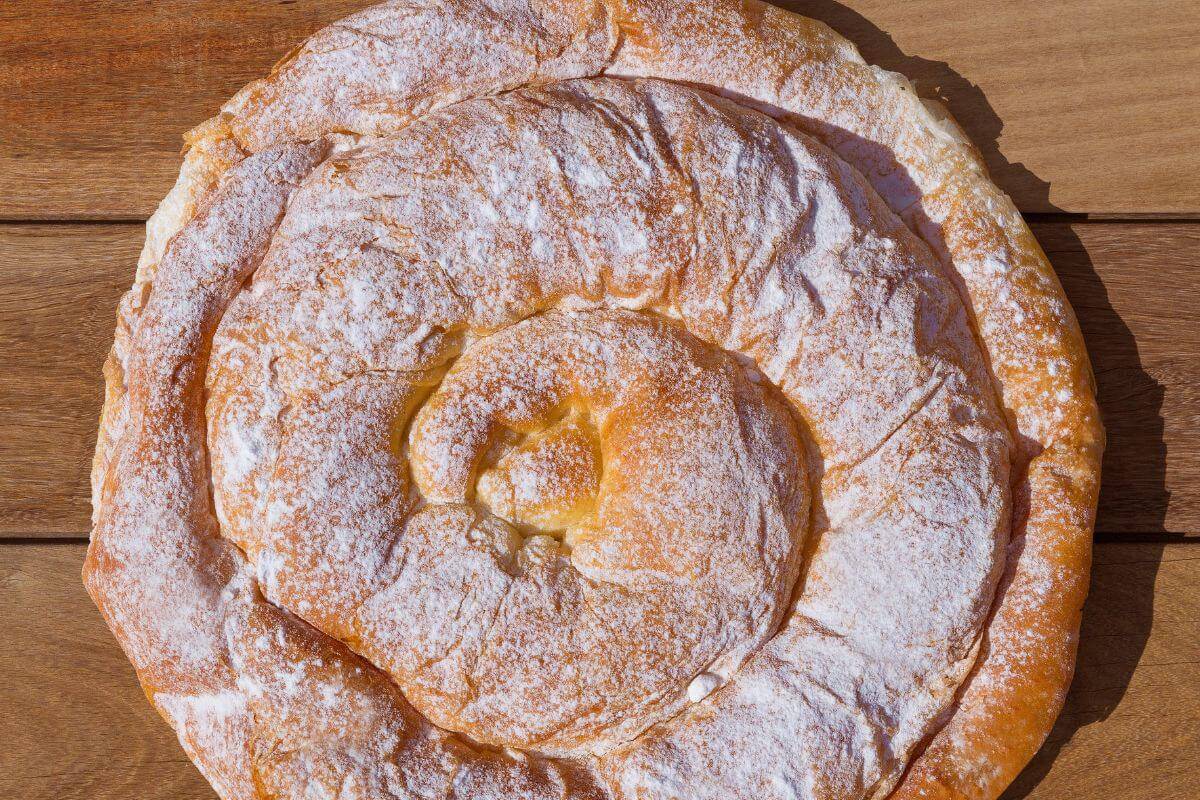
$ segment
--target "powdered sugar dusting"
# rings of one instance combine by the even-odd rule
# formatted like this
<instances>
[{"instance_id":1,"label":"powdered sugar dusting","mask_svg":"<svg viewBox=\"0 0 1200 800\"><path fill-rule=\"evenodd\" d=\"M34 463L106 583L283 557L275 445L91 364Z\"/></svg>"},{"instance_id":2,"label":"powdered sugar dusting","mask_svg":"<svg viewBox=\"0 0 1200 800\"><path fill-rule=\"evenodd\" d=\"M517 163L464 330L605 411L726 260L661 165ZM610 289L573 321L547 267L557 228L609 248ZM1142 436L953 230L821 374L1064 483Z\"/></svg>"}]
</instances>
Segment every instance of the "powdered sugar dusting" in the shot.
<instances>
[{"instance_id":1,"label":"powdered sugar dusting","mask_svg":"<svg viewBox=\"0 0 1200 800\"><path fill-rule=\"evenodd\" d=\"M1062 296L1013 208L987 181L957 130L824 28L777 11L713 2L686 14L656 4L466 0L435 5L388 2L327 28L197 131L180 180L151 223L136 286L122 303L94 475L97 521L87 583L159 707L221 796L466 797L877 797L894 787L917 744L952 719L908 773L914 785L947 759L979 788L1004 780L1005 769L975 770L966 754L984 740L1007 687L1063 662L1061 608L1080 591L1070 536L1091 524L1072 493L1094 481L1094 409ZM1036 514L1021 518L990 639L982 639L1007 550L1010 437L992 391L992 378L1016 428ZM743 105L656 80L570 80L606 72L711 86ZM409 702L441 725L508 748L503 756L432 725ZM821 138L854 168L814 141L745 107L749 104ZM806 526L814 544L795 587L797 558ZM573 757L556 761L512 751L512 746ZM802 496L805 466L814 498L810 515ZM982 652L983 667L954 699Z\"/></svg>"}]
</instances>

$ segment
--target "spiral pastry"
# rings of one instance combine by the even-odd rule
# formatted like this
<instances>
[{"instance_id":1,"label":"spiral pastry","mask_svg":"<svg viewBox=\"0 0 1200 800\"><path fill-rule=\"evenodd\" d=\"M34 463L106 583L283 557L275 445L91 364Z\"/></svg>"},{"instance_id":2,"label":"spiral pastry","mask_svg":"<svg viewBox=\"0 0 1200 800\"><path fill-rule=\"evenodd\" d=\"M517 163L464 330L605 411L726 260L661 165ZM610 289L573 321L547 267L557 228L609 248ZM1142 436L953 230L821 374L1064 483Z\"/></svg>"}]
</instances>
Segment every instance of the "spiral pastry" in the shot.
<instances>
[{"instance_id":1,"label":"spiral pastry","mask_svg":"<svg viewBox=\"0 0 1200 800\"><path fill-rule=\"evenodd\" d=\"M179 181L151 219L134 286L121 302L93 473L95 524L83 579L155 705L222 798L569 798L647 800L995 798L1039 746L1060 707L1073 665L1103 441L1085 352L1070 308L1035 240L953 123L821 24L751 1L667 5L619 0L454 0L437 4L384 2L320 31L191 134Z\"/></svg>"}]
</instances>

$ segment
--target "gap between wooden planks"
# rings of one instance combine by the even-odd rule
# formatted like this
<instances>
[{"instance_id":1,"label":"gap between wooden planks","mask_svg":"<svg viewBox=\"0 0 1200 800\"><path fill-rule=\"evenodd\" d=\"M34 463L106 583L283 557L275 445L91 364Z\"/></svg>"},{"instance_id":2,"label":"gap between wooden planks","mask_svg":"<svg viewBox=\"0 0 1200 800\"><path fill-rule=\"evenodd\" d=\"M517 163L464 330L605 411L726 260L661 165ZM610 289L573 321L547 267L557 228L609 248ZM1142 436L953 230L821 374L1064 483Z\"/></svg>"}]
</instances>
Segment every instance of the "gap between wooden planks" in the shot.
<instances>
[{"instance_id":1,"label":"gap between wooden planks","mask_svg":"<svg viewBox=\"0 0 1200 800\"><path fill-rule=\"evenodd\" d=\"M778 5L825 21L854 41L868 60L910 76L923 94L942 98L982 152L994 177L1024 211L1192 215L1200 212L1200 111L1195 80L1200 71L1200 4L1192 0L975 0L925 0L903 3L886 0L779 0ZM248 3L243 0L159 0L155 2L6 0L0 12L0 219L145 218L175 179L182 133L210 116L242 85L267 73L271 64L321 26L369 4L368 0Z\"/></svg>"},{"instance_id":2,"label":"gap between wooden planks","mask_svg":"<svg viewBox=\"0 0 1200 800\"><path fill-rule=\"evenodd\" d=\"M1097 529L1101 536L1200 535L1200 374L1200 289L1195 285L1200 249L1200 224L1038 223L1033 228L1054 263L1080 319L1094 365L1109 439ZM112 338L116 300L130 283L144 231L140 225L0 224L0 349L8 362L0 373L0 538L84 536L90 527L89 469L102 393L101 367Z\"/></svg>"},{"instance_id":3,"label":"gap between wooden planks","mask_svg":"<svg viewBox=\"0 0 1200 800\"><path fill-rule=\"evenodd\" d=\"M184 755L166 724L158 719L138 687L132 670L83 590L79 577L83 545L0 545L0 627L7 639L0 653L0 743L0 796L37 800L214 800L214 795ZM1122 786L1121 800L1193 800L1200 795L1200 772L1193 767L1200 744L1200 633L1193 622L1200 614L1200 546L1102 543L1097 549L1076 677L1063 714L1043 749L1005 797L1038 800L1104 797L1115 786Z\"/></svg>"}]
</instances>

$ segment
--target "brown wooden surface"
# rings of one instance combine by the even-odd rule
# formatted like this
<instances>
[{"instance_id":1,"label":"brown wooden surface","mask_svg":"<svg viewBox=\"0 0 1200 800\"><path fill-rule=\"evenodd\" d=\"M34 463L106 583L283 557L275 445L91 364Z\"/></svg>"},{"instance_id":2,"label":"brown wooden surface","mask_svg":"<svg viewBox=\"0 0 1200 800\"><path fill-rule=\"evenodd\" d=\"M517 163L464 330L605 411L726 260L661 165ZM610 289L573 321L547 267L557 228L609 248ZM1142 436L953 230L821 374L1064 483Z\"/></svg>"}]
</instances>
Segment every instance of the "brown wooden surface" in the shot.
<instances>
[{"instance_id":1,"label":"brown wooden surface","mask_svg":"<svg viewBox=\"0 0 1200 800\"><path fill-rule=\"evenodd\" d=\"M1092 361L1108 437L1097 526L1099 536L1165 532L1192 536L1200 533L1200 351L1200 224L1034 224L1033 229L1056 269L1078 317Z\"/></svg>"},{"instance_id":2,"label":"brown wooden surface","mask_svg":"<svg viewBox=\"0 0 1200 800\"><path fill-rule=\"evenodd\" d=\"M1194 800L1200 797L1200 771L1196 757L1200 749L1200 628L1196 623L1200 609L1200 545L1103 544L1096 547L1089 598L1085 609L1076 675L1065 708L1045 746L1005 795L1005 799L1085 800L1118 799Z\"/></svg>"},{"instance_id":3,"label":"brown wooden surface","mask_svg":"<svg viewBox=\"0 0 1200 800\"><path fill-rule=\"evenodd\" d=\"M882 0L784 0L777 4L823 20L855 42L869 61L909 76L923 95L941 97L987 159L992 175L1025 212L1061 211L1113 215L1146 214L1200 215L1200 180L1195 179L1200 156L1200 107L1196 86L1200 74L1200 4L1194 0Z\"/></svg>"},{"instance_id":4,"label":"brown wooden surface","mask_svg":"<svg viewBox=\"0 0 1200 800\"><path fill-rule=\"evenodd\" d=\"M1040 223L1033 227L1054 263L1079 317L1093 358L1109 439L1097 529L1102 539L1107 534L1200 533L1200 393L1200 225L1164 223ZM88 473L102 393L100 370L110 341L116 300L130 281L143 231L141 225L8 225L0 226L0 351L10 354L10 363L0 376L0 463L9 468L0 472L0 537L85 535L90 526Z\"/></svg>"},{"instance_id":5,"label":"brown wooden surface","mask_svg":"<svg viewBox=\"0 0 1200 800\"><path fill-rule=\"evenodd\" d=\"M1194 89L1200 70L1200 4L1192 0L922 0L918 3L889 0L789 0L779 4L825 20L857 42L869 59L912 76L924 91L941 95L986 155L998 181L1026 211L1195 214L1200 208L1200 108ZM258 76L305 35L365 2L358 0L235 2L228 0L159 0L155 2L8 0L0 10L0 218L145 218L175 178L181 133L211 115L239 87Z\"/></svg>"},{"instance_id":6,"label":"brown wooden surface","mask_svg":"<svg viewBox=\"0 0 1200 800\"><path fill-rule=\"evenodd\" d=\"M80 575L84 547L76 544L47 544L36 546L0 546L0 628L6 640L0 657L0 797L27 800L130 800L216 798L186 757L168 726L159 718L142 693L132 669L81 586Z\"/></svg>"},{"instance_id":7,"label":"brown wooden surface","mask_svg":"<svg viewBox=\"0 0 1200 800\"><path fill-rule=\"evenodd\" d=\"M0 349L5 361L0 380L0 536L80 535L90 530L90 463L103 396L102 366L112 340L117 299L131 283L144 228L140 225L0 225Z\"/></svg>"},{"instance_id":8,"label":"brown wooden surface","mask_svg":"<svg viewBox=\"0 0 1200 800\"><path fill-rule=\"evenodd\" d=\"M1029 213L1077 311L1091 352L1110 441L1105 460L1091 598L1086 605L1078 673L1063 715L1042 751L1006 796L1006 800L1077 800L1108 796L1129 800L1193 800L1200 797L1200 625L1200 198L1200 4L1192 0L911 0L786 0L780 4L824 20L854 40L870 60L913 77L922 93L942 97L984 154L996 178ZM181 135L308 33L363 2L359 0L161 0L154 2L8 0L0 5L0 628L0 796L36 800L211 800L214 796L140 693L131 669L81 588L79 574L89 519L87 477L100 398L100 366L110 342L116 299L130 281L142 230L145 219L177 173Z\"/></svg>"},{"instance_id":9,"label":"brown wooden surface","mask_svg":"<svg viewBox=\"0 0 1200 800\"><path fill-rule=\"evenodd\" d=\"M84 546L43 544L0 546L0 627L7 639L0 653L0 708L0 796L28 800L211 800L215 797L184 756L167 725L156 717L141 692L131 669L80 585L78 574ZM1006 796L1039 800L1103 797L1118 786L1121 800L1193 800L1200 795L1200 772L1194 768L1200 741L1200 633L1194 621L1200 616L1200 548L1193 545L1102 544L1098 547L1077 675L1064 713L1046 746Z\"/></svg>"},{"instance_id":10,"label":"brown wooden surface","mask_svg":"<svg viewBox=\"0 0 1200 800\"><path fill-rule=\"evenodd\" d=\"M310 33L366 3L361 0L293 0L289 2L210 0L87 0L78 4L53 0L5 0L0 9L0 218L43 219L74 218L144 218L150 214L176 177L183 133L213 114L228 97L246 83L265 74L274 62Z\"/></svg>"}]
</instances>

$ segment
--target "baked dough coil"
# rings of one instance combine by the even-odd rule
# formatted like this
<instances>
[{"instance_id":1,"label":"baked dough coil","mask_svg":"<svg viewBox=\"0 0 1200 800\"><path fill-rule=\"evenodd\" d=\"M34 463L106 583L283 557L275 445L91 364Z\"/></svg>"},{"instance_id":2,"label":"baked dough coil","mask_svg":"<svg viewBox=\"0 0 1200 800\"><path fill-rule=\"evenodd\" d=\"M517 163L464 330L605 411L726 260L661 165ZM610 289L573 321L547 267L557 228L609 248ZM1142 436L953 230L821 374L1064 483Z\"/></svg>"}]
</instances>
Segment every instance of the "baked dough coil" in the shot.
<instances>
[{"instance_id":1,"label":"baked dough coil","mask_svg":"<svg viewBox=\"0 0 1200 800\"><path fill-rule=\"evenodd\" d=\"M1086 357L1072 314L1037 244L952 123L822 25L760 4L712 3L682 11L635 3L384 3L322 30L193 133L179 181L150 222L136 283L121 305L94 468L95 524L84 580L154 703L222 797L713 798L996 797L1043 740L1069 681L1087 570L1101 438Z\"/></svg>"}]
</instances>

